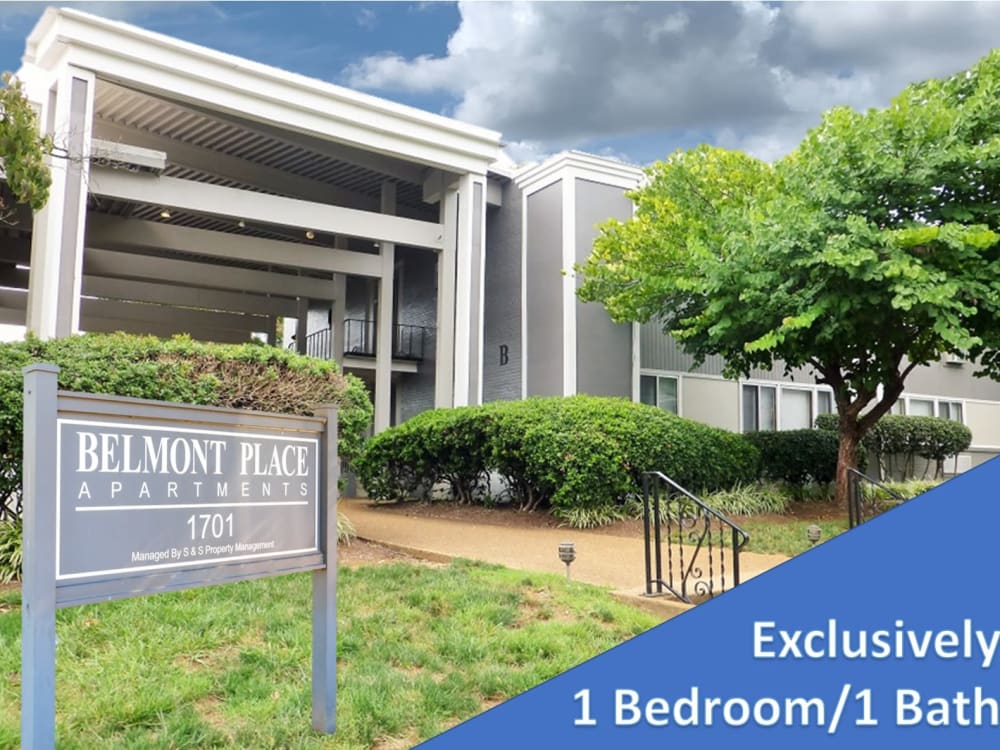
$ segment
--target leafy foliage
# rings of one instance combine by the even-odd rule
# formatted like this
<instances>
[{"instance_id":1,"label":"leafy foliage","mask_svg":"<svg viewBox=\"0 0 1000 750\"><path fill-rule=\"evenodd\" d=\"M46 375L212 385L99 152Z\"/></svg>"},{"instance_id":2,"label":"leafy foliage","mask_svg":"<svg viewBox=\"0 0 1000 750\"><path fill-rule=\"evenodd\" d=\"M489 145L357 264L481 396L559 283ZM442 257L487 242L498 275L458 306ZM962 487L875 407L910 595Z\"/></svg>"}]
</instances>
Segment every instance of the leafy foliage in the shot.
<instances>
[{"instance_id":1,"label":"leafy foliage","mask_svg":"<svg viewBox=\"0 0 1000 750\"><path fill-rule=\"evenodd\" d=\"M838 442L836 434L826 430L803 429L782 431L766 431L749 433L744 436L757 447L761 455L761 476L766 479L782 481L795 485L803 485L809 483L825 484L834 481L837 466Z\"/></svg>"},{"instance_id":2,"label":"leafy foliage","mask_svg":"<svg viewBox=\"0 0 1000 750\"><path fill-rule=\"evenodd\" d=\"M923 480L911 479L903 481L891 481L883 483L884 487L907 500L911 499L932 489L939 485L941 481L933 480ZM884 489L876 485L865 483L862 487L862 491L868 500L873 500L886 509L898 504L898 499Z\"/></svg>"},{"instance_id":3,"label":"leafy foliage","mask_svg":"<svg viewBox=\"0 0 1000 750\"><path fill-rule=\"evenodd\" d=\"M723 514L745 516L763 514L782 514L786 511L791 500L789 493L779 485L767 482L749 484L740 484L728 489L717 490L700 498L708 505Z\"/></svg>"},{"instance_id":4,"label":"leafy foliage","mask_svg":"<svg viewBox=\"0 0 1000 750\"><path fill-rule=\"evenodd\" d=\"M40 210L47 202L51 178L44 156L52 150L52 142L49 137L40 135L37 115L25 97L21 83L6 71L0 79L0 168L5 173L7 182L18 202L27 204L34 210ZM0 222L8 218L10 207L5 205L0 194Z\"/></svg>"},{"instance_id":5,"label":"leafy foliage","mask_svg":"<svg viewBox=\"0 0 1000 750\"><path fill-rule=\"evenodd\" d=\"M571 524L591 525L621 518L620 506L640 492L642 471L658 470L695 491L725 487L755 478L758 452L740 436L671 415L659 409L618 399L577 396L566 398L540 398L426 412L372 438L354 466L370 497L386 500L428 496L435 485L447 484L450 497L461 502L509 501L524 509L550 507L556 516ZM502 498L491 498L488 493L490 473L498 475L505 488Z\"/></svg>"},{"instance_id":6,"label":"leafy foliage","mask_svg":"<svg viewBox=\"0 0 1000 750\"><path fill-rule=\"evenodd\" d=\"M23 525L20 518L9 521L0 521L0 584L20 580L23 566Z\"/></svg>"},{"instance_id":7,"label":"leafy foliage","mask_svg":"<svg viewBox=\"0 0 1000 750\"><path fill-rule=\"evenodd\" d=\"M968 427L955 421L934 417L887 415L874 426L866 438L866 442L878 460L883 476L904 478L912 478L915 473L915 457L924 459L928 466L933 462L936 477L942 476L944 460L965 450L971 445L972 434Z\"/></svg>"},{"instance_id":8,"label":"leafy foliage","mask_svg":"<svg viewBox=\"0 0 1000 750\"><path fill-rule=\"evenodd\" d=\"M811 367L817 382L832 386L839 416L838 499L846 505L846 467L855 462L859 441L900 395L908 372L947 353L979 361L981 374L1000 376L1000 125L994 106L1000 95L1000 50L995 50L969 70L947 79L910 85L885 109L859 113L845 107L832 108L792 153L770 166L741 153L704 146L675 154L647 169L648 184L630 195L637 206L632 220L604 224L591 257L577 269L585 277L578 293L582 300L602 302L615 320L657 321L698 359L722 354L730 378L782 362L786 368Z\"/></svg>"},{"instance_id":9,"label":"leafy foliage","mask_svg":"<svg viewBox=\"0 0 1000 750\"><path fill-rule=\"evenodd\" d=\"M872 453L878 462L881 476L895 477L905 480L913 477L916 469L916 458L924 459L928 467L933 464L936 478L943 475L943 461L966 450L971 445L972 435L968 427L958 422L942 418L904 415L885 415L873 426L863 441L862 446ZM816 426L822 430L836 429L836 425L829 419L830 415L822 415L816 419Z\"/></svg>"},{"instance_id":10,"label":"leafy foliage","mask_svg":"<svg viewBox=\"0 0 1000 750\"><path fill-rule=\"evenodd\" d=\"M167 340L118 334L89 334L42 342L36 339L0 345L0 455L4 456L0 478L0 510L5 504L11 512L20 496L23 417L23 386L22 367L32 362L50 362L60 366L59 387L65 390L119 395L166 401L309 415L318 407L327 404L339 405L339 452L348 463L359 454L372 416L372 407L363 384L352 376L341 375L332 362L304 357L285 350L261 345L220 345L197 342L183 336Z\"/></svg>"}]
</instances>

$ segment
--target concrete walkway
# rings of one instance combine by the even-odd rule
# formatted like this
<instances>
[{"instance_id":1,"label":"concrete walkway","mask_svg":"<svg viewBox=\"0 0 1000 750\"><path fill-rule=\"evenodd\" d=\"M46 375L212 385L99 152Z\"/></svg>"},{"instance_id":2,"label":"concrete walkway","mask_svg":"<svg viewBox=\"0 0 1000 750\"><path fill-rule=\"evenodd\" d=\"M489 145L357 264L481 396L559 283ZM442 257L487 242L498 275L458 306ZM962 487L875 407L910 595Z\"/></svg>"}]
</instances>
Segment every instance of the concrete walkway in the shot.
<instances>
[{"instance_id":1,"label":"concrete walkway","mask_svg":"<svg viewBox=\"0 0 1000 750\"><path fill-rule=\"evenodd\" d=\"M420 558L443 561L458 557L502 565L509 568L564 574L565 567L558 557L559 542L570 541L575 543L577 558L571 567L572 579L611 588L617 596L667 618L688 608L671 597L640 597L644 589L644 547L642 536L618 536L603 532L563 528L528 528L431 518L418 513L380 508L367 500L343 499L338 509L351 520L359 537L403 551ZM741 577L744 581L788 560L784 555L741 553ZM731 558L727 555L727 586L731 586Z\"/></svg>"}]
</instances>

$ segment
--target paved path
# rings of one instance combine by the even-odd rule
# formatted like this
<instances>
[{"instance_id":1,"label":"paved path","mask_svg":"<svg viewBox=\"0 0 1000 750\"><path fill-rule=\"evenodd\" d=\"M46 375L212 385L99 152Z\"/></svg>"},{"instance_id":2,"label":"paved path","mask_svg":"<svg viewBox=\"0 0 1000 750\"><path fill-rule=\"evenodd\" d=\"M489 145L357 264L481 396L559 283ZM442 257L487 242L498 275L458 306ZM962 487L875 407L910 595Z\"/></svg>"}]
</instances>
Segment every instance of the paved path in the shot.
<instances>
[{"instance_id":1,"label":"paved path","mask_svg":"<svg viewBox=\"0 0 1000 750\"><path fill-rule=\"evenodd\" d=\"M512 568L563 574L566 568L558 559L559 542L570 541L575 543L577 558L571 567L573 579L609 587L618 595L666 617L685 609L667 597L651 599L639 596L644 589L644 545L641 537L613 535L601 532L563 528L527 528L431 518L414 511L406 512L378 508L366 500L346 499L340 502L340 509L353 523L360 538L390 546L423 558L442 560L458 557L498 564ZM743 553L740 558L742 579L746 580L787 560L783 555Z\"/></svg>"}]
</instances>

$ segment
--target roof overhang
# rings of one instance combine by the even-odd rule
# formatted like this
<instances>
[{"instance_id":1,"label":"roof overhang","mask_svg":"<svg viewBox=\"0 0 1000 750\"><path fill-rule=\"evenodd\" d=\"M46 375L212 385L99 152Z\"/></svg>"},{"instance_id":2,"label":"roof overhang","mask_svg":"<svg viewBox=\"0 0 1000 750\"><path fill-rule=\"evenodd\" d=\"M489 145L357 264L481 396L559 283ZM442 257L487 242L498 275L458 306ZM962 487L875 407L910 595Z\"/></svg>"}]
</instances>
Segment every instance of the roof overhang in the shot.
<instances>
[{"instance_id":1,"label":"roof overhang","mask_svg":"<svg viewBox=\"0 0 1000 750\"><path fill-rule=\"evenodd\" d=\"M484 174L499 155L500 133L489 130L162 35L74 10L48 8L28 37L20 78L28 83L41 82L67 65L91 71L101 78L215 110L455 173Z\"/></svg>"},{"instance_id":2,"label":"roof overhang","mask_svg":"<svg viewBox=\"0 0 1000 750\"><path fill-rule=\"evenodd\" d=\"M569 175L579 178L632 190L639 186L646 173L639 167L616 160L585 153L580 151L567 151L555 155L538 164L529 165L515 173L513 178L517 186L525 193L533 192L560 180Z\"/></svg>"}]
</instances>

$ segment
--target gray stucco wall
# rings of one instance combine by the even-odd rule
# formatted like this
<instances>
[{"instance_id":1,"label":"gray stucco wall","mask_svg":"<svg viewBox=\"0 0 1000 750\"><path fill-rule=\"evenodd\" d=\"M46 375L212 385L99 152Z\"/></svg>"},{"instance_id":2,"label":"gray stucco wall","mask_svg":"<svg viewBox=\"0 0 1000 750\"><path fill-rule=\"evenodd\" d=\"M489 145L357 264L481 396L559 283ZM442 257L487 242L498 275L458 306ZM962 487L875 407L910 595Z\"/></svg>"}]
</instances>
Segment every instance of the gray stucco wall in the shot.
<instances>
[{"instance_id":1,"label":"gray stucco wall","mask_svg":"<svg viewBox=\"0 0 1000 750\"><path fill-rule=\"evenodd\" d=\"M411 248L397 248L397 270L402 276L397 303L397 323L426 327L424 342L424 359L418 364L418 373L402 373L395 375L395 391L399 422L404 421L417 414L434 407L436 306L437 302L437 255L430 251Z\"/></svg>"},{"instance_id":2,"label":"gray stucco wall","mask_svg":"<svg viewBox=\"0 0 1000 750\"><path fill-rule=\"evenodd\" d=\"M631 324L617 324L613 322L603 306L598 303L583 303L576 299L577 392L593 395L631 397ZM597 225L610 218L627 219L632 215L632 204L622 189L585 180L576 180L575 255L577 262L583 262L591 254L594 240L598 233ZM583 282L579 276L576 281L577 287Z\"/></svg>"},{"instance_id":3,"label":"gray stucco wall","mask_svg":"<svg viewBox=\"0 0 1000 750\"><path fill-rule=\"evenodd\" d=\"M562 272L562 183L558 182L527 196L526 247L526 301L527 333L525 362L528 396L562 395L563 371Z\"/></svg>"},{"instance_id":4,"label":"gray stucco wall","mask_svg":"<svg viewBox=\"0 0 1000 750\"><path fill-rule=\"evenodd\" d=\"M489 208L486 231L483 374L483 401L519 399L521 395L521 241L522 197L520 191L512 181L503 186L502 206ZM505 352L506 364L502 361Z\"/></svg>"}]
</instances>

